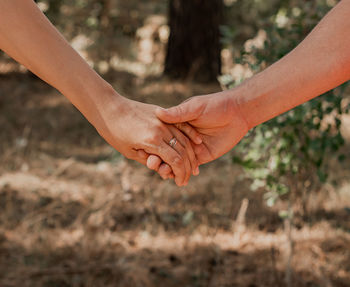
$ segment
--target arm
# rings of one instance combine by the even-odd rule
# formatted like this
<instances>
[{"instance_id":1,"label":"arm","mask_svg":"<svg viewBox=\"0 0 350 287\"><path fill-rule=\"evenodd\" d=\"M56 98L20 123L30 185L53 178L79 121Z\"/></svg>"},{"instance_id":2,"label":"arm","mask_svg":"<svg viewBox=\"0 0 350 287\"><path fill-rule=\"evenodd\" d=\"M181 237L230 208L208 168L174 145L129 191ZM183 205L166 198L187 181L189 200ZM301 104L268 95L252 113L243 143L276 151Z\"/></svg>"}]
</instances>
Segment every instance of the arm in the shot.
<instances>
[{"instance_id":1,"label":"arm","mask_svg":"<svg viewBox=\"0 0 350 287\"><path fill-rule=\"evenodd\" d=\"M155 116L155 106L138 103L122 97L93 70L68 43L41 12L32 0L0 0L0 48L58 90L72 102L95 127L98 131L113 147L117 149L127 157L146 164L148 153L157 155L170 165L175 174L177 184L182 185L186 184L192 172L196 170L196 160L191 145L185 136L172 126L161 123ZM173 149L167 144L176 135L179 144Z\"/></svg>"},{"instance_id":2,"label":"arm","mask_svg":"<svg viewBox=\"0 0 350 287\"><path fill-rule=\"evenodd\" d=\"M248 130L317 96L345 82L350 79L350 0L343 0L320 22L304 41L286 56L262 72L253 77L234 89L211 95L196 97L174 108L157 111L158 117L165 122L170 123L188 122L198 130L202 135L204 147L196 147L195 152L200 164L213 160L232 149L241 140ZM153 160L149 164L150 168L155 168L155 163L160 163Z\"/></svg>"},{"instance_id":3,"label":"arm","mask_svg":"<svg viewBox=\"0 0 350 287\"><path fill-rule=\"evenodd\" d=\"M293 108L328 91L349 80L350 76L350 0L343 0L332 10L323 19L306 38L302 43L282 59L244 83L243 85L232 91L231 95L232 99L239 108L242 114L246 120L249 128L251 128Z\"/></svg>"}]
</instances>

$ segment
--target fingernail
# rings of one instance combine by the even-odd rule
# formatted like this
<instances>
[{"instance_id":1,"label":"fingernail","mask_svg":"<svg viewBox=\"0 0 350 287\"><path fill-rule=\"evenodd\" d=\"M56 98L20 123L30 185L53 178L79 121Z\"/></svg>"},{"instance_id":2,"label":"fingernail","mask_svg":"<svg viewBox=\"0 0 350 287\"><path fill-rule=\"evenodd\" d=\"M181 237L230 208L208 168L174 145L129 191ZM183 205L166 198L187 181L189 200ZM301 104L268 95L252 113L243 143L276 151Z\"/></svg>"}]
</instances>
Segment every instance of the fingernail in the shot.
<instances>
[{"instance_id":1,"label":"fingernail","mask_svg":"<svg viewBox=\"0 0 350 287\"><path fill-rule=\"evenodd\" d=\"M194 174L195 176L199 175L200 171L199 172L199 167L196 167L195 171L194 169Z\"/></svg>"},{"instance_id":2,"label":"fingernail","mask_svg":"<svg viewBox=\"0 0 350 287\"><path fill-rule=\"evenodd\" d=\"M196 144L201 144L203 142L201 137L197 136L196 139Z\"/></svg>"}]
</instances>

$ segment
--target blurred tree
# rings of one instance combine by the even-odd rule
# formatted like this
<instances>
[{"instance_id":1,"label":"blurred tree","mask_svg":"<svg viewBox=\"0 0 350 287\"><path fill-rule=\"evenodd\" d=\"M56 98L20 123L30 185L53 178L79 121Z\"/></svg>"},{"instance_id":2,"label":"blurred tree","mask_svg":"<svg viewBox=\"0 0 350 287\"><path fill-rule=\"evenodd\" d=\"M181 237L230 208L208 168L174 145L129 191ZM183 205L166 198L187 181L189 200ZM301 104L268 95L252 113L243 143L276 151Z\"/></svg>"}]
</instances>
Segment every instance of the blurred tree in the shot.
<instances>
[{"instance_id":1,"label":"blurred tree","mask_svg":"<svg viewBox=\"0 0 350 287\"><path fill-rule=\"evenodd\" d=\"M45 14L49 17L52 22L53 18L59 17L61 7L63 3L63 0L48 0L44 1L40 0L34 0L35 3L42 2L47 4L48 5L48 9Z\"/></svg>"},{"instance_id":2,"label":"blurred tree","mask_svg":"<svg viewBox=\"0 0 350 287\"><path fill-rule=\"evenodd\" d=\"M308 214L308 205L310 194L314 191L319 191L324 183L328 180L331 158L337 158L343 162L346 154L340 152L345 143L340 130L342 114L350 112L350 106L343 102L344 95L347 90L347 83L282 115L256 127L236 148L240 155L234 157L234 162L240 164L247 169L248 173L253 180L252 190L263 188L267 191L265 195L268 205L273 206L278 199L289 197L295 203L300 203L300 213L305 216ZM241 64L256 74L281 58L298 45L335 4L325 0L319 1L287 0L282 2L278 10L261 24L260 29L265 31L266 35L263 46L245 45L236 60L237 64ZM234 78L233 74L229 74L220 78L222 85L232 88L245 79ZM233 40L230 33L223 33L225 43ZM231 31L229 26L223 30Z\"/></svg>"},{"instance_id":3,"label":"blurred tree","mask_svg":"<svg viewBox=\"0 0 350 287\"><path fill-rule=\"evenodd\" d=\"M112 5L111 0L104 0L100 1L100 3L101 7L100 12L98 16L101 27L104 29L108 28L110 25L110 17L111 3Z\"/></svg>"},{"instance_id":4,"label":"blurred tree","mask_svg":"<svg viewBox=\"0 0 350 287\"><path fill-rule=\"evenodd\" d=\"M221 60L220 53L221 51L219 27L222 21L222 16L223 4L222 0L170 0L169 17L170 34L165 65L165 74L173 78L186 78L199 81L215 81L221 70Z\"/></svg>"},{"instance_id":5,"label":"blurred tree","mask_svg":"<svg viewBox=\"0 0 350 287\"><path fill-rule=\"evenodd\" d=\"M98 2L100 7L99 11L97 15L99 28L100 29L99 36L99 41L104 44L97 48L100 58L108 62L110 60L112 52L114 49L113 45L113 41L115 36L115 32L113 28L113 23L111 17L112 0L102 0Z\"/></svg>"},{"instance_id":6,"label":"blurred tree","mask_svg":"<svg viewBox=\"0 0 350 287\"><path fill-rule=\"evenodd\" d=\"M49 7L49 8L47 12L49 18L54 17L58 17L60 13L61 5L63 4L63 0L50 0L48 1Z\"/></svg>"}]
</instances>

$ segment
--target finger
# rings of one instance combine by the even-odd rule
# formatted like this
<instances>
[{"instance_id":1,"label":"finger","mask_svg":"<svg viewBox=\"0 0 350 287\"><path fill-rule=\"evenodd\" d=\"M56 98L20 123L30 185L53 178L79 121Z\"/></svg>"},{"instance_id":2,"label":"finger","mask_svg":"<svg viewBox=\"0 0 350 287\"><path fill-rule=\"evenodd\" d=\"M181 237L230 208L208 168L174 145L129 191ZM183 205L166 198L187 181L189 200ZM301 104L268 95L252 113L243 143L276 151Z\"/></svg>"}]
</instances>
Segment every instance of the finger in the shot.
<instances>
[{"instance_id":1,"label":"finger","mask_svg":"<svg viewBox=\"0 0 350 287\"><path fill-rule=\"evenodd\" d=\"M138 157L143 159L146 160L147 160L149 156L148 152L147 154L144 150L137 150L137 155Z\"/></svg>"},{"instance_id":2,"label":"finger","mask_svg":"<svg viewBox=\"0 0 350 287\"><path fill-rule=\"evenodd\" d=\"M199 167L198 161L195 154L194 150L190 141L182 132L175 128L171 127L170 129L172 133L173 133L175 137L181 144L185 149L191 165L191 172L193 175L197 175L199 174L199 170L198 165Z\"/></svg>"},{"instance_id":3,"label":"finger","mask_svg":"<svg viewBox=\"0 0 350 287\"><path fill-rule=\"evenodd\" d=\"M134 150L129 154L128 154L127 158L134 160L142 164L142 165L146 165L147 163L147 159L149 155L148 153L147 153L143 150Z\"/></svg>"},{"instance_id":4,"label":"finger","mask_svg":"<svg viewBox=\"0 0 350 287\"><path fill-rule=\"evenodd\" d=\"M149 169L154 170L165 180L167 179L174 178L174 175L170 166L162 161L158 156L154 155L150 155L143 150L137 150L137 154L133 159L144 165L146 165Z\"/></svg>"},{"instance_id":5,"label":"finger","mask_svg":"<svg viewBox=\"0 0 350 287\"><path fill-rule=\"evenodd\" d=\"M156 155L149 154L145 152L145 151L141 149L142 150L137 150L137 154L135 158L135 155L134 158L145 165L150 169L158 172L158 170L163 161Z\"/></svg>"},{"instance_id":6,"label":"finger","mask_svg":"<svg viewBox=\"0 0 350 287\"><path fill-rule=\"evenodd\" d=\"M173 147L182 157L184 159L186 171L185 184L187 185L188 182L192 174L195 174L198 167L197 160L194 153L190 140L183 135L179 130L172 126L169 126L169 129L173 134L177 141L174 147Z\"/></svg>"},{"instance_id":7,"label":"finger","mask_svg":"<svg viewBox=\"0 0 350 287\"><path fill-rule=\"evenodd\" d=\"M167 109L157 108L156 113L157 117L164 122L173 124L175 123L179 123L191 121L196 119L200 116L204 109L204 106L200 104L197 100L191 99L190 100L183 103L177 106Z\"/></svg>"},{"instance_id":8,"label":"finger","mask_svg":"<svg viewBox=\"0 0 350 287\"><path fill-rule=\"evenodd\" d=\"M172 148L180 155L183 160L184 166L184 177L183 181L181 185L183 186L187 185L190 177L192 173L191 164L188 154L185 148L181 143L181 141L176 138L181 136L177 135L176 136L176 132L174 132L174 136L177 140L176 144ZM172 130L171 127L170 130Z\"/></svg>"},{"instance_id":9,"label":"finger","mask_svg":"<svg viewBox=\"0 0 350 287\"><path fill-rule=\"evenodd\" d=\"M175 127L181 131L193 142L198 145L202 143L202 139L199 132L197 132L197 130L189 124L187 123L178 123L174 125L176 126Z\"/></svg>"},{"instance_id":10,"label":"finger","mask_svg":"<svg viewBox=\"0 0 350 287\"><path fill-rule=\"evenodd\" d=\"M159 168L158 171L158 172L162 178L167 178L165 179L174 178L174 175L171 168L168 164L164 163L162 163Z\"/></svg>"},{"instance_id":11,"label":"finger","mask_svg":"<svg viewBox=\"0 0 350 287\"><path fill-rule=\"evenodd\" d=\"M213 156L211 152L209 150L207 146L203 144L199 145L195 145L194 148L193 146L195 154L197 159L198 159L200 165L204 164L213 160Z\"/></svg>"},{"instance_id":12,"label":"finger","mask_svg":"<svg viewBox=\"0 0 350 287\"><path fill-rule=\"evenodd\" d=\"M169 165L163 162L161 158L156 155L149 155L145 153L147 155L146 164L147 168L148 168L157 172L161 177L164 180L171 178L174 178L169 176L173 175L173 173Z\"/></svg>"},{"instance_id":13,"label":"finger","mask_svg":"<svg viewBox=\"0 0 350 287\"><path fill-rule=\"evenodd\" d=\"M147 160L147 167L152 170L157 171L158 171L160 166L162 163L163 162L161 158L155 155L150 155Z\"/></svg>"},{"instance_id":14,"label":"finger","mask_svg":"<svg viewBox=\"0 0 350 287\"><path fill-rule=\"evenodd\" d=\"M162 159L159 157L155 155L150 155L147 160L147 166L149 169L154 170L164 179L174 178L173 173L171 168L168 164L164 163ZM172 177L169 176L173 175L172 176Z\"/></svg>"},{"instance_id":15,"label":"finger","mask_svg":"<svg viewBox=\"0 0 350 287\"><path fill-rule=\"evenodd\" d=\"M166 162L172 169L175 176L175 182L178 186L182 186L184 183L186 175L186 170L184 167L184 161L183 157L164 140L164 142L160 144L158 154L160 155L164 162Z\"/></svg>"},{"instance_id":16,"label":"finger","mask_svg":"<svg viewBox=\"0 0 350 287\"><path fill-rule=\"evenodd\" d=\"M169 126L164 125L164 127L161 131L162 135L155 138L153 137L145 142L151 142L145 145L144 150L149 154L157 155L165 162L171 167L175 177L175 182L178 186L182 186L184 183L186 174L185 159L175 150L169 145L170 140L174 137L170 130L169 131ZM147 166L147 160L146 163Z\"/></svg>"}]
</instances>

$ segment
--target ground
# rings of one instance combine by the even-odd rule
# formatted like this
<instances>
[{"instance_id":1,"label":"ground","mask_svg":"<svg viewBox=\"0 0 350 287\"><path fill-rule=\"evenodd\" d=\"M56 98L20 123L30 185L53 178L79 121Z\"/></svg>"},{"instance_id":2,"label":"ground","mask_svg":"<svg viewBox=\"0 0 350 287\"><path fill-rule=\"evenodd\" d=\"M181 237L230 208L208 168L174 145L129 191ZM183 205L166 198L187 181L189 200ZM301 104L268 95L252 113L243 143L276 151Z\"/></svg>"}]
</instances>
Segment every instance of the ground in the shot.
<instances>
[{"instance_id":1,"label":"ground","mask_svg":"<svg viewBox=\"0 0 350 287\"><path fill-rule=\"evenodd\" d=\"M138 164L127 161L106 144L82 116L63 96L32 76L16 73L0 76L1 104L0 207L0 286L284 286L284 271L288 246L282 222L275 210L266 206L261 193L249 191L250 184L241 168L232 164L229 155L202 168L200 176L192 179L187 188L177 188L173 183L162 181L157 175ZM300 220L293 231L295 242L293 261L295 286L347 286L350 279L350 226L348 221L350 201L349 168L337 172L339 184L337 188L329 187L319 194L313 195L311 201L319 203L306 222ZM134 87L135 93L158 85L160 89L178 96L161 98L155 92L151 101L167 105L174 104L182 100L186 91L190 94L192 89L199 93L199 87L178 83L172 84L168 81L152 79ZM245 197L249 202L243 223L235 220ZM128 87L131 97L138 99ZM216 88L209 85L206 90Z\"/></svg>"},{"instance_id":2,"label":"ground","mask_svg":"<svg viewBox=\"0 0 350 287\"><path fill-rule=\"evenodd\" d=\"M126 160L103 141L94 129L62 95L21 68L0 64L0 211L0 286L58 286L176 287L286 286L285 275L289 246L283 221L278 215L278 206L274 208L267 207L263 198L263 191L251 192L249 181L241 167L232 164L231 153L212 163L202 167L200 176L193 178L188 187L178 188L171 182L162 181L157 175L138 164ZM327 185L310 196L308 217L296 216L293 227L292 286L350 286L350 174L349 161L342 163L332 163L329 173L336 185ZM217 91L221 88L216 84L209 85L175 82L162 78L157 68L144 76L142 60L118 60L113 68L105 71L104 76L124 95L140 101L167 106L174 105L193 95Z\"/></svg>"}]
</instances>

